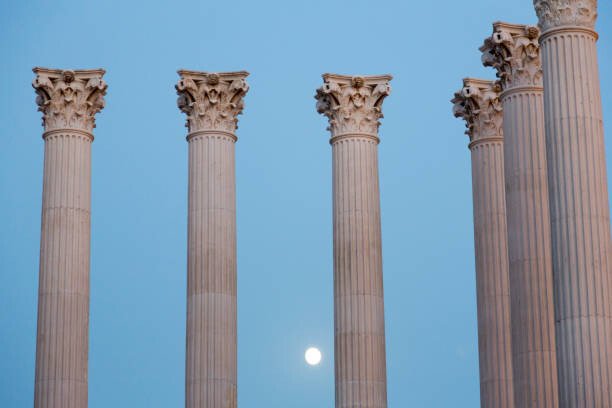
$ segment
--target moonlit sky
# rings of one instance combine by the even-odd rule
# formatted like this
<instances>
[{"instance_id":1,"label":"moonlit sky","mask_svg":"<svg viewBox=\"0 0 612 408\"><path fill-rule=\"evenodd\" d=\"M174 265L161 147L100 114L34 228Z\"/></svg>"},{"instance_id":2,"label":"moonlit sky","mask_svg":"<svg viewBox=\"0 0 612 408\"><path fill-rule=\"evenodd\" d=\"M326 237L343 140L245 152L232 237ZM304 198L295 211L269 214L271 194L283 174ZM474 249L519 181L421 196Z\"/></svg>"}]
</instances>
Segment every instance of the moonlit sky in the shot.
<instances>
[{"instance_id":1,"label":"moonlit sky","mask_svg":"<svg viewBox=\"0 0 612 408\"><path fill-rule=\"evenodd\" d=\"M0 407L32 407L33 393L43 153L41 114L36 111L32 67L75 68L106 68L107 106L98 116L93 147L89 399L91 408L124 407L164 408L184 405L184 376L186 291L187 151L183 114L177 109L174 86L179 68L215 71L249 70L250 89L239 124L237 150L239 407L332 407L334 397L333 348L331 158L326 119L316 113L313 96L324 72L351 74L393 74L392 94L385 100L380 149L380 166L387 340L388 398L390 407L478 407L478 375L470 159L463 123L452 117L450 99L464 76L494 78L493 70L481 67L479 47L496 19L516 23L536 23L531 1L451 0L425 1L386 0L230 1L29 1L5 0L0 3L0 341ZM599 51L606 128L610 129L612 118L612 3L600 0ZM320 365L312 368L304 362L304 350L313 344L325 355Z\"/></svg>"}]
</instances>

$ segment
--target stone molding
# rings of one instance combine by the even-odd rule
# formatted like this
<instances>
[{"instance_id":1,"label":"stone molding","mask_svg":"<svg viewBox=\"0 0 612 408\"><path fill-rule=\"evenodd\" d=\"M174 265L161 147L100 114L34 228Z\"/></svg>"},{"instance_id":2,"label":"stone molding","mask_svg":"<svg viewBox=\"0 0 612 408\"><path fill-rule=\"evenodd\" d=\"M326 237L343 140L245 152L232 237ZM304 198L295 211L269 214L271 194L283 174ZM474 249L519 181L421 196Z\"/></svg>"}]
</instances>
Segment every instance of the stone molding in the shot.
<instances>
[{"instance_id":1,"label":"stone molding","mask_svg":"<svg viewBox=\"0 0 612 408\"><path fill-rule=\"evenodd\" d=\"M470 78L463 79L463 88L455 93L451 103L453 103L453 113L455 117L464 119L466 123L466 133L470 138L471 143L470 147L475 143L482 141L503 141L503 113L502 104L500 98L501 87L497 81L486 80Z\"/></svg>"},{"instance_id":2,"label":"stone molding","mask_svg":"<svg viewBox=\"0 0 612 408\"><path fill-rule=\"evenodd\" d=\"M389 82L393 77L389 75L371 76L351 76L331 74L323 74L324 84L317 91L315 97L317 101L316 107L318 112L328 117L329 121L329 129L332 134L332 139L353 134L369 135L377 137L380 120L383 116L382 109L382 104L386 96L390 94L391 88Z\"/></svg>"},{"instance_id":3,"label":"stone molding","mask_svg":"<svg viewBox=\"0 0 612 408\"><path fill-rule=\"evenodd\" d=\"M597 0L534 0L534 7L539 20L539 26L543 32L562 26L571 26L584 27L594 31L597 15Z\"/></svg>"},{"instance_id":4,"label":"stone molding","mask_svg":"<svg viewBox=\"0 0 612 408\"><path fill-rule=\"evenodd\" d=\"M190 133L206 131L218 131L234 133L238 127L238 116L242 113L244 106L244 97L250 88L244 79L250 74L245 71L234 72L212 73L196 71L178 70L180 79L175 87L178 95L177 104L180 110L187 115L186 125Z\"/></svg>"},{"instance_id":5,"label":"stone molding","mask_svg":"<svg viewBox=\"0 0 612 408\"><path fill-rule=\"evenodd\" d=\"M95 126L95 115L106 106L104 97L108 86L102 78L105 73L104 69L84 70L65 70L36 67L32 71L37 75L32 84L37 94L36 102L38 106L38 110L43 113L42 122L46 132L61 129L73 129L91 133Z\"/></svg>"},{"instance_id":6,"label":"stone molding","mask_svg":"<svg viewBox=\"0 0 612 408\"><path fill-rule=\"evenodd\" d=\"M543 82L539 43L540 30L534 26L510 24L496 21L493 25L493 34L485 40L480 49L482 53L482 62L484 66L493 67L497 72L497 76L504 91L516 87L542 87Z\"/></svg>"}]
</instances>

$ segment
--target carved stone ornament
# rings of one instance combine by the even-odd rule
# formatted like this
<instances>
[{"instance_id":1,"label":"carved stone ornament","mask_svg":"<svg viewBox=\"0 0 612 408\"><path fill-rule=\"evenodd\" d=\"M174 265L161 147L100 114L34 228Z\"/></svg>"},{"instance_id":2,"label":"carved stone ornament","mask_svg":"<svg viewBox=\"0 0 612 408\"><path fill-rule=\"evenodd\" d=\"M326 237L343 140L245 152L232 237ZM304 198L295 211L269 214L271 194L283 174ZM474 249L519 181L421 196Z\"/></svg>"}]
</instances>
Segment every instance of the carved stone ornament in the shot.
<instances>
[{"instance_id":1,"label":"carved stone ornament","mask_svg":"<svg viewBox=\"0 0 612 408\"><path fill-rule=\"evenodd\" d=\"M102 78L105 72L101 69L89 70L61 70L36 67L32 71L37 75L32 84L37 94L36 102L39 110L43 113L42 121L46 131L61 129L76 129L91 133L95 125L95 116L105 105L104 97L108 86Z\"/></svg>"},{"instance_id":2,"label":"carved stone ornament","mask_svg":"<svg viewBox=\"0 0 612 408\"><path fill-rule=\"evenodd\" d=\"M584 27L593 30L597 19L597 0L534 0L534 7L539 19L539 25L543 32L547 31L554 28L565 26L575 26Z\"/></svg>"},{"instance_id":3,"label":"carved stone ornament","mask_svg":"<svg viewBox=\"0 0 612 408\"><path fill-rule=\"evenodd\" d=\"M377 136L380 120L383 116L382 103L386 96L390 94L391 89L389 83L392 77L388 75L376 76L349 76L329 74L323 74L324 84L317 91L315 97L317 101L316 107L318 112L328 117L329 121L328 130L332 132L332 137L345 134L360 133Z\"/></svg>"},{"instance_id":4,"label":"carved stone ornament","mask_svg":"<svg viewBox=\"0 0 612 408\"><path fill-rule=\"evenodd\" d=\"M234 133L237 128L238 120L237 116L242 113L244 105L243 99L249 88L245 80L249 74L243 71L237 72L215 73L181 70L177 72L181 78L176 86L178 97L177 104L180 110L187 115L186 125L190 133L210 130Z\"/></svg>"},{"instance_id":5,"label":"carved stone ornament","mask_svg":"<svg viewBox=\"0 0 612 408\"><path fill-rule=\"evenodd\" d=\"M502 105L500 99L500 93L501 89L498 82L468 78L463 81L464 87L454 94L454 98L452 99L454 116L465 120L467 129L465 133L469 136L471 141L490 139L498 139L503 137L503 114Z\"/></svg>"},{"instance_id":6,"label":"carved stone ornament","mask_svg":"<svg viewBox=\"0 0 612 408\"><path fill-rule=\"evenodd\" d=\"M517 25L498 22L493 24L493 35L485 40L484 45L479 48L482 53L482 64L495 68L503 90L521 86L529 86L542 87L542 69L539 45L539 40L540 31L536 26Z\"/></svg>"}]
</instances>

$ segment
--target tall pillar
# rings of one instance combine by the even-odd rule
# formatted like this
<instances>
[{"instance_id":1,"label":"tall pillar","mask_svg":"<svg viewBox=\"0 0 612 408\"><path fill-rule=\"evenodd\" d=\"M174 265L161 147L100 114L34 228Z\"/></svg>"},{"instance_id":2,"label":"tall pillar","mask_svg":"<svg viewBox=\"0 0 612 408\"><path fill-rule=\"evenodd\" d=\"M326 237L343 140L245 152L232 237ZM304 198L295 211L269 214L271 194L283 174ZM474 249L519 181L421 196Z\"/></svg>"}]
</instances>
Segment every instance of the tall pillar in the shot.
<instances>
[{"instance_id":1,"label":"tall pillar","mask_svg":"<svg viewBox=\"0 0 612 408\"><path fill-rule=\"evenodd\" d=\"M249 89L245 80L248 72L211 73L179 70L180 80L176 86L179 109L187 115L189 154L188 218L187 336L186 353L186 408L235 408L237 404L237 369L236 230L235 165L235 147L238 116L243 111L243 98Z\"/></svg>"},{"instance_id":2,"label":"tall pillar","mask_svg":"<svg viewBox=\"0 0 612 408\"><path fill-rule=\"evenodd\" d=\"M511 300L513 358L515 401L517 407L558 407L558 390L555 339L552 262L544 122L542 75L538 43L539 30L535 27L497 22L493 26L493 33L481 48L484 65L494 67L500 80L502 92L506 194Z\"/></svg>"},{"instance_id":3,"label":"tall pillar","mask_svg":"<svg viewBox=\"0 0 612 408\"><path fill-rule=\"evenodd\" d=\"M499 95L500 87L496 82L467 78L463 82L464 86L452 99L454 116L465 119L467 129L466 133L470 139L469 147L471 151L475 249L480 380L480 399L482 408L515 408L513 385L509 276L504 175L503 116Z\"/></svg>"},{"instance_id":4,"label":"tall pillar","mask_svg":"<svg viewBox=\"0 0 612 408\"><path fill-rule=\"evenodd\" d=\"M594 29L597 13L597 0L533 0L542 32L540 39L544 73L544 99L552 232L553 268L555 279L555 302L560 394L560 406L565 407L612 407L612 306L610 268L610 221L600 88L596 44L598 36Z\"/></svg>"},{"instance_id":5,"label":"tall pillar","mask_svg":"<svg viewBox=\"0 0 612 408\"><path fill-rule=\"evenodd\" d=\"M33 86L37 94L36 102L43 115L45 149L44 162L41 239L39 282L34 407L39 408L86 408L88 404L88 345L89 309L90 229L91 148L96 113L104 107L104 96L108 87L102 78L105 70L56 70L36 67L32 70L36 75Z\"/></svg>"},{"instance_id":6,"label":"tall pillar","mask_svg":"<svg viewBox=\"0 0 612 408\"><path fill-rule=\"evenodd\" d=\"M336 408L378 408L387 407L384 314L379 191L377 150L379 119L383 117L381 108L384 99L390 92L389 82L392 76L354 77L330 74L323 74L324 85L317 90L317 111L329 118L333 159L334 296Z\"/></svg>"}]
</instances>

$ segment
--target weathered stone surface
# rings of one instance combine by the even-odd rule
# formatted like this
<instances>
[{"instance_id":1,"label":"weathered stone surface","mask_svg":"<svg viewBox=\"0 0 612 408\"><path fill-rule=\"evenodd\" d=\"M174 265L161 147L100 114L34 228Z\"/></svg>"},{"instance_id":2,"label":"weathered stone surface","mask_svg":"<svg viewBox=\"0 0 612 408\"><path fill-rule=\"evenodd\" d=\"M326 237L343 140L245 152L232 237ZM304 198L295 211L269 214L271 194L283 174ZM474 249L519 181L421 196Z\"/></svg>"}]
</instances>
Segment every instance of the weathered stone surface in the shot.
<instances>
[{"instance_id":1,"label":"weathered stone surface","mask_svg":"<svg viewBox=\"0 0 612 408\"><path fill-rule=\"evenodd\" d=\"M104 70L65 70L49 69L36 67L32 70L37 74L32 84L37 94L36 102L43 115L43 124L46 131L61 129L74 129L91 132L95 126L95 116L104 106L104 96L108 87L102 78L105 72Z\"/></svg>"},{"instance_id":2,"label":"weathered stone surface","mask_svg":"<svg viewBox=\"0 0 612 408\"><path fill-rule=\"evenodd\" d=\"M474 226L478 320L480 382L481 408L514 408L511 332L509 275L504 178L503 135L503 115L500 98L500 87L498 82L466 78L462 89L456 93L452 101L454 115L465 120L470 143L472 162L472 179L474 214Z\"/></svg>"},{"instance_id":3,"label":"weathered stone surface","mask_svg":"<svg viewBox=\"0 0 612 408\"><path fill-rule=\"evenodd\" d=\"M38 309L34 408L86 408L88 403L88 348L89 302L91 163L91 145L93 138L94 116L104 105L103 97L107 87L102 78L104 70L58 70L35 67L36 78L33 85L38 95L37 103L43 114L45 153L43 184L42 217Z\"/></svg>"},{"instance_id":4,"label":"weathered stone surface","mask_svg":"<svg viewBox=\"0 0 612 408\"><path fill-rule=\"evenodd\" d=\"M179 97L177 103L180 110L186 114L187 118L186 126L191 133L199 131L210 130L223 131L233 133L237 129L238 115L242 113L244 104L243 99L249 88L246 82L247 72L210 73L184 70L179 70L181 78L176 86Z\"/></svg>"},{"instance_id":5,"label":"weathered stone surface","mask_svg":"<svg viewBox=\"0 0 612 408\"><path fill-rule=\"evenodd\" d=\"M234 132L237 126L237 116L243 110L243 99L248 89L245 79L248 73L210 73L181 70L177 88L179 109L187 114L189 154L187 324L186 375L186 408L235 408L237 404L237 309L236 286L237 275L236 258L236 217Z\"/></svg>"},{"instance_id":6,"label":"weathered stone surface","mask_svg":"<svg viewBox=\"0 0 612 408\"><path fill-rule=\"evenodd\" d=\"M544 76L544 99L552 237L553 270L555 278L555 305L560 398L560 407L612 407L612 307L610 267L610 216L600 88L596 45L597 35L593 30L597 14L597 1L548 0L534 2L544 32L540 40L541 44Z\"/></svg>"},{"instance_id":7,"label":"weathered stone surface","mask_svg":"<svg viewBox=\"0 0 612 408\"><path fill-rule=\"evenodd\" d=\"M382 104L384 97L390 93L389 76L353 77L325 73L323 86L316 91L317 110L329 118L333 159L334 263L334 295L336 408L382 408L387 406L384 314L379 190L377 152L379 120L382 116Z\"/></svg>"},{"instance_id":8,"label":"weathered stone surface","mask_svg":"<svg viewBox=\"0 0 612 408\"><path fill-rule=\"evenodd\" d=\"M534 0L534 6L539 19L539 25L544 32L556 28L564 26L584 27L593 31L597 17L597 0Z\"/></svg>"},{"instance_id":9,"label":"weathered stone surface","mask_svg":"<svg viewBox=\"0 0 612 408\"><path fill-rule=\"evenodd\" d=\"M493 24L493 33L481 48L484 65L495 67L502 87L501 98L504 114L504 151L511 304L515 403L517 407L558 407L558 392L555 341L552 262L544 122L542 78L538 39L539 31L536 27L498 22Z\"/></svg>"}]
</instances>

